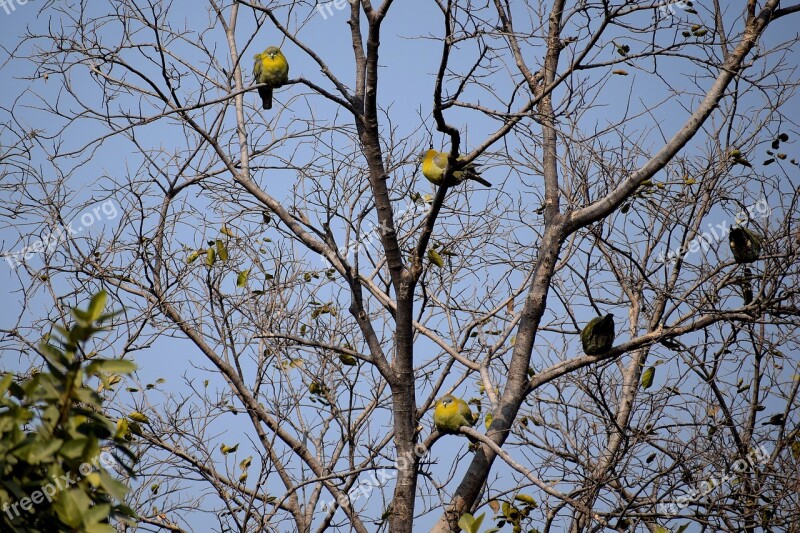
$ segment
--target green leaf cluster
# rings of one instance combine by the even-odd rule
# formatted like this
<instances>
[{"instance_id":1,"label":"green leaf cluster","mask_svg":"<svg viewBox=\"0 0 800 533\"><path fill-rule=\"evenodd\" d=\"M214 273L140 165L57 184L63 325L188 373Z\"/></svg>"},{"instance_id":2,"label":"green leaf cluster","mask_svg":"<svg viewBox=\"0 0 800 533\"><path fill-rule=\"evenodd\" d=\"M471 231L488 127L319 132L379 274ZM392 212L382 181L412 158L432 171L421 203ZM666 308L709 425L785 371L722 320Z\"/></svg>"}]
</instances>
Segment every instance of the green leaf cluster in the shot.
<instances>
[{"instance_id":1,"label":"green leaf cluster","mask_svg":"<svg viewBox=\"0 0 800 533\"><path fill-rule=\"evenodd\" d=\"M102 324L114 315L102 313L108 297L105 292L94 295L87 308L72 310L73 325L68 329L55 325L55 334L40 344L39 351L45 362L44 370L24 379L6 372L0 380L0 530L19 533L56 532L115 533L111 518L135 520L135 513L123 503L128 487L116 479L106 464L113 458L116 465L131 475L135 457L122 437L115 434L116 424L103 411L103 398L86 383L95 377L108 388L112 379L135 370L135 365L128 360L89 358L81 348L93 335L104 329Z\"/></svg>"}]
</instances>

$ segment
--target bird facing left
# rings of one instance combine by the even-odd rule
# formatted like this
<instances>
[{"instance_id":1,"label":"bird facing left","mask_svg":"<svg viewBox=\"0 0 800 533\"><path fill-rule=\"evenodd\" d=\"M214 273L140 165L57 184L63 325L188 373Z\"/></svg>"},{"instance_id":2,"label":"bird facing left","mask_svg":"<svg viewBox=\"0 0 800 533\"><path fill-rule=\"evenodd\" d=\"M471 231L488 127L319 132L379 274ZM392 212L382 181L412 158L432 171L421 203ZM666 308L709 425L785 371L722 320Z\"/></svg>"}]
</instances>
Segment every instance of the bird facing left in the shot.
<instances>
[{"instance_id":1,"label":"bird facing left","mask_svg":"<svg viewBox=\"0 0 800 533\"><path fill-rule=\"evenodd\" d=\"M426 179L437 186L442 186L448 163L448 154L430 149L420 158L423 175ZM491 183L481 177L477 167L474 163L463 164L461 156L456 160L461 166L452 172L452 177L455 185L462 183L467 180L472 180L482 184L486 187L491 187Z\"/></svg>"},{"instance_id":2,"label":"bird facing left","mask_svg":"<svg viewBox=\"0 0 800 533\"><path fill-rule=\"evenodd\" d=\"M476 415L472 412L467 402L451 395L447 395L437 400L434 410L434 422L436 429L442 433L449 434L454 434L458 433L461 426L472 426L476 423L477 419ZM471 441L474 439L468 437Z\"/></svg>"}]
</instances>

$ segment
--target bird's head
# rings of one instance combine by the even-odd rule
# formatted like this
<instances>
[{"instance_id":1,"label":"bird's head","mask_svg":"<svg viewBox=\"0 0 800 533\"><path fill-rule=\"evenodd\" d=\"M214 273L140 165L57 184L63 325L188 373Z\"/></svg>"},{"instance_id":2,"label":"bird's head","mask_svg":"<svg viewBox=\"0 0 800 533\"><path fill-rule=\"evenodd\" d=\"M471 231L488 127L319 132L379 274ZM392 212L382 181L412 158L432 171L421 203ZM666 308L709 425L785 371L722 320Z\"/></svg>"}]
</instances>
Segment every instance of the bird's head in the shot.
<instances>
[{"instance_id":1,"label":"bird's head","mask_svg":"<svg viewBox=\"0 0 800 533\"><path fill-rule=\"evenodd\" d=\"M419 164L423 163L426 157L430 157L432 153L433 154L435 155L436 151L432 148L431 148L419 155L418 160Z\"/></svg>"},{"instance_id":2,"label":"bird's head","mask_svg":"<svg viewBox=\"0 0 800 533\"><path fill-rule=\"evenodd\" d=\"M264 54L269 57L269 58L274 60L276 56L280 54L281 53L280 48L279 48L275 46L270 46L265 50Z\"/></svg>"},{"instance_id":3,"label":"bird's head","mask_svg":"<svg viewBox=\"0 0 800 533\"><path fill-rule=\"evenodd\" d=\"M610 313L604 316L598 325L604 330L613 331L614 327L614 315Z\"/></svg>"},{"instance_id":4,"label":"bird's head","mask_svg":"<svg viewBox=\"0 0 800 533\"><path fill-rule=\"evenodd\" d=\"M437 402L440 406L444 407L448 407L451 403L455 402L455 398L451 395L447 395L443 397Z\"/></svg>"}]
</instances>

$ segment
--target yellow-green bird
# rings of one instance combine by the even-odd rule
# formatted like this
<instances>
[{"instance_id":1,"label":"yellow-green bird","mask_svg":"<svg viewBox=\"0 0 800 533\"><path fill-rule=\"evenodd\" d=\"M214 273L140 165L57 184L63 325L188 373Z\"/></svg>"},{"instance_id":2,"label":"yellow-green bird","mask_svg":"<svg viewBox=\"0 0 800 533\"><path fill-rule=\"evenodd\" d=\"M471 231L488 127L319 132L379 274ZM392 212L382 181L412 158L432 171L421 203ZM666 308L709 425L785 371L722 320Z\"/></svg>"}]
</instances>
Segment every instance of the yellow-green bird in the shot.
<instances>
[{"instance_id":1,"label":"yellow-green bird","mask_svg":"<svg viewBox=\"0 0 800 533\"><path fill-rule=\"evenodd\" d=\"M429 181L438 186L442 185L443 179L448 162L448 154L431 149L421 156L422 173ZM492 187L491 183L480 177L477 167L473 162L466 165L460 165L452 174L456 185L468 180L476 181L487 187ZM460 156L457 161L461 161Z\"/></svg>"},{"instance_id":2,"label":"yellow-green bird","mask_svg":"<svg viewBox=\"0 0 800 533\"><path fill-rule=\"evenodd\" d=\"M760 234L743 227L734 227L729 234L729 244L733 255L736 262L741 264L746 263L751 263L757 261L760 255L762 238Z\"/></svg>"},{"instance_id":3,"label":"yellow-green bird","mask_svg":"<svg viewBox=\"0 0 800 533\"><path fill-rule=\"evenodd\" d=\"M260 53L254 55L254 61L253 72L256 84L269 84L266 86L262 86L257 89L262 100L262 109L272 109L272 99L273 89L280 87L288 81L289 64L278 46L270 46Z\"/></svg>"},{"instance_id":4,"label":"yellow-green bird","mask_svg":"<svg viewBox=\"0 0 800 533\"><path fill-rule=\"evenodd\" d=\"M473 426L477 420L466 401L451 395L445 395L436 402L434 410L434 422L436 429L442 433L450 434L459 433L460 426ZM470 441L475 441L470 436Z\"/></svg>"},{"instance_id":5,"label":"yellow-green bird","mask_svg":"<svg viewBox=\"0 0 800 533\"><path fill-rule=\"evenodd\" d=\"M596 355L601 354L611 349L615 336L615 327L613 319L613 314L608 314L602 317L596 317L589 322L580 333L580 337L584 351L588 355Z\"/></svg>"}]
</instances>

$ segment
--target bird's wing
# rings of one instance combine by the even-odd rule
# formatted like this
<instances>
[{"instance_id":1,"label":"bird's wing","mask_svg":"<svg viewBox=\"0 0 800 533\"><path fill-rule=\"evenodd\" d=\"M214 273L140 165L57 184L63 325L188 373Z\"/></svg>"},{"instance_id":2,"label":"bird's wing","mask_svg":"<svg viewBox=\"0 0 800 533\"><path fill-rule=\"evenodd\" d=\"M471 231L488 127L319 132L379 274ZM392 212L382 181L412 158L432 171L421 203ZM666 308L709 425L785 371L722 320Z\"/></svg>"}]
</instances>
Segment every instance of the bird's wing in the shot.
<instances>
[{"instance_id":1,"label":"bird's wing","mask_svg":"<svg viewBox=\"0 0 800 533\"><path fill-rule=\"evenodd\" d=\"M470 425L474 424L475 421L474 416L468 404L464 400L459 400L458 406L460 415L466 420L470 422Z\"/></svg>"},{"instance_id":2,"label":"bird's wing","mask_svg":"<svg viewBox=\"0 0 800 533\"><path fill-rule=\"evenodd\" d=\"M586 342L591 336L593 332L595 326L598 320L596 317L587 324L581 332L580 337L582 342Z\"/></svg>"},{"instance_id":3,"label":"bird's wing","mask_svg":"<svg viewBox=\"0 0 800 533\"><path fill-rule=\"evenodd\" d=\"M433 159L434 164L441 169L446 168L448 161L448 157L446 153L438 152Z\"/></svg>"},{"instance_id":4,"label":"bird's wing","mask_svg":"<svg viewBox=\"0 0 800 533\"><path fill-rule=\"evenodd\" d=\"M254 55L254 60L255 60L253 68L253 73L257 83L261 75L263 63L262 65L262 57L261 53Z\"/></svg>"},{"instance_id":5,"label":"bird's wing","mask_svg":"<svg viewBox=\"0 0 800 533\"><path fill-rule=\"evenodd\" d=\"M480 166L479 165L473 161L463 166L464 169L476 169ZM459 163L463 163L465 159L465 157L464 156L460 156L456 159Z\"/></svg>"}]
</instances>

